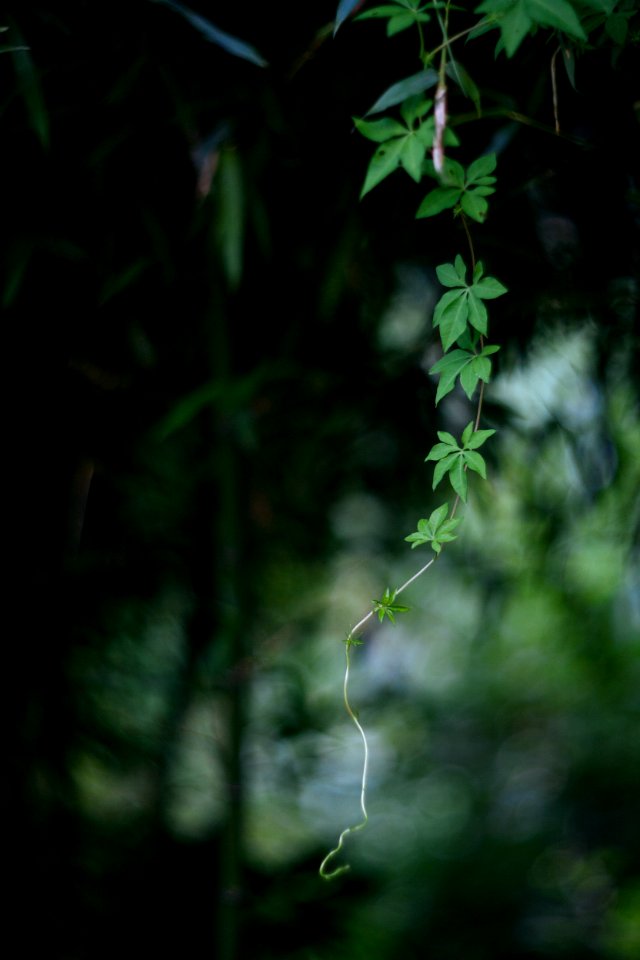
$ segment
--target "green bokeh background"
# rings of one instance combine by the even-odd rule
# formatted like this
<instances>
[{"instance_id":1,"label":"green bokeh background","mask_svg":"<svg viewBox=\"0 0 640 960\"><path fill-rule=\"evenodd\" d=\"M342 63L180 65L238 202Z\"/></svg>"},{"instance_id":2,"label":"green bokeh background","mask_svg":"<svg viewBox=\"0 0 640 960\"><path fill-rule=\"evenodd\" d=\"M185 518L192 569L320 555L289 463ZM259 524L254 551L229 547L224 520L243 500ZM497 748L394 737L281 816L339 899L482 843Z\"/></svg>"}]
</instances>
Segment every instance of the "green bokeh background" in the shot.
<instances>
[{"instance_id":1,"label":"green bokeh background","mask_svg":"<svg viewBox=\"0 0 640 960\"><path fill-rule=\"evenodd\" d=\"M2 5L5 45L29 48L0 53L3 146L2 299L19 447L13 462L22 508L9 564L17 575L16 624L5 640L9 746L6 832L15 852L8 867L23 952L75 960L121 955L310 960L429 958L436 960L635 959L640 955L640 420L638 416L639 145L637 47L594 46L577 63L577 90L559 76L561 136L554 136L549 64L555 48L542 33L526 42L514 62L493 55L494 36L484 36L458 54L480 87L488 117L479 122L469 102L451 95L463 163L495 148L500 182L488 222L474 232L478 254L510 292L491 306L492 339L503 344L485 404L489 482L473 482L460 538L403 597L412 610L395 624L371 625L353 654L351 698L370 740L369 825L347 841L348 874L327 885L317 867L344 827L357 820L363 750L342 705L345 635L386 587L399 585L427 560L402 540L438 504L424 460L439 428L459 434L474 410L458 391L434 408L435 383L427 371L440 355L430 316L439 294L434 267L466 249L459 222L412 219L424 191L399 172L358 203L370 147L352 127L387 85L418 68L412 39L385 40L380 24L346 25L330 39L334 3L247 4L242 10L195 2L192 8L259 49L270 65L264 70L215 46L168 6L151 2Z\"/></svg>"}]
</instances>

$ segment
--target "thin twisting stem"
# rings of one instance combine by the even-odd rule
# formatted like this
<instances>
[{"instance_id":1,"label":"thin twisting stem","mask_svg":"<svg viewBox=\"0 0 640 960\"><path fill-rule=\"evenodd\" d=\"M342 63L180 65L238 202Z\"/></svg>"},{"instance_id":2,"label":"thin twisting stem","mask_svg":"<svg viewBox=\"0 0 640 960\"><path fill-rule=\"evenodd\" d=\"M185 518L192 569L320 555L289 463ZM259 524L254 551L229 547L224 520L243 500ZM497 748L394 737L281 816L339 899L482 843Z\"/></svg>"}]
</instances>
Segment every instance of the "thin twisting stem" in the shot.
<instances>
[{"instance_id":1,"label":"thin twisting stem","mask_svg":"<svg viewBox=\"0 0 640 960\"><path fill-rule=\"evenodd\" d=\"M352 645L351 634L346 643L346 664L343 687L343 697L346 710L349 716L357 728L362 738L364 753L364 758L361 785L360 804L363 819L357 824L346 828L341 832L336 847L329 852L320 865L319 874L324 880L331 880L344 873L350 869L350 865L346 864L331 870L327 870L327 866L342 849L346 837L351 833L357 832L365 827L368 821L368 816L366 808L366 793L368 770L369 754L367 738L364 730L350 704L348 693L350 670L350 650ZM369 618L365 617L361 623Z\"/></svg>"}]
</instances>

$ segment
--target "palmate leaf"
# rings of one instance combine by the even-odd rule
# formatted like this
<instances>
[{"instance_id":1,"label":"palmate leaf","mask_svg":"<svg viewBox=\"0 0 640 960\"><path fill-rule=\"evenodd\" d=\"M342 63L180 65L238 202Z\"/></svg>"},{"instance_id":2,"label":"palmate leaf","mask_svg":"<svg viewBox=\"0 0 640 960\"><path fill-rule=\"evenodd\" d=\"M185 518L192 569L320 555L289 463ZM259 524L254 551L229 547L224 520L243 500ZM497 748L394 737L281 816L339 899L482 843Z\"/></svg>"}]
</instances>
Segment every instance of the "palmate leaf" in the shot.
<instances>
[{"instance_id":1,"label":"palmate leaf","mask_svg":"<svg viewBox=\"0 0 640 960\"><path fill-rule=\"evenodd\" d=\"M367 10L357 16L357 20L388 18L386 33L389 38L419 22L427 22L431 19L430 14L426 13L425 8L407 2L398 2L394 4L384 4Z\"/></svg>"},{"instance_id":2,"label":"palmate leaf","mask_svg":"<svg viewBox=\"0 0 640 960\"><path fill-rule=\"evenodd\" d=\"M482 353L478 355L474 354L467 350L456 349L449 352L430 368L429 374L440 374L436 397L436 404L453 390L458 376L461 385L468 398L471 399L479 381L489 382L491 377L492 365L488 355L497 351L498 347L494 345L484 346Z\"/></svg>"},{"instance_id":3,"label":"palmate leaf","mask_svg":"<svg viewBox=\"0 0 640 960\"><path fill-rule=\"evenodd\" d=\"M410 607L395 603L396 590L392 591L387 587L383 596L380 600L372 600L374 611L377 615L380 622L382 622L385 616L393 623L395 623L395 613L401 613L408 612Z\"/></svg>"},{"instance_id":4,"label":"palmate leaf","mask_svg":"<svg viewBox=\"0 0 640 960\"><path fill-rule=\"evenodd\" d=\"M501 30L501 40L508 57L512 57L528 34L532 32L536 25L555 28L577 39L586 40L586 35L574 8L567 0L486 0L476 8L476 13L484 13L495 17L495 25Z\"/></svg>"},{"instance_id":5,"label":"palmate leaf","mask_svg":"<svg viewBox=\"0 0 640 960\"><path fill-rule=\"evenodd\" d=\"M433 102L415 95L405 103L401 112L405 120L405 125L392 118L384 118L372 121L354 118L354 122L358 130L368 139L380 144L370 162L361 194L361 198L399 167L401 166L414 181L419 182L421 178L425 154L432 138L430 119L419 121L430 108Z\"/></svg>"},{"instance_id":6,"label":"palmate leaf","mask_svg":"<svg viewBox=\"0 0 640 960\"><path fill-rule=\"evenodd\" d=\"M433 216L449 208L456 208L456 212L461 209L470 217L479 222L483 222L488 212L488 205L485 197L495 192L493 185L496 178L490 175L496 165L495 153L481 157L472 163L466 172L463 166L456 161L446 157L443 171L441 175L436 171L432 161L427 161L423 170L426 174L439 180L440 185L425 197L416 214L417 219Z\"/></svg>"},{"instance_id":7,"label":"palmate leaf","mask_svg":"<svg viewBox=\"0 0 640 960\"><path fill-rule=\"evenodd\" d=\"M457 536L454 532L462 518L454 518L446 519L449 511L449 506L445 503L432 512L428 520L424 519L418 520L417 531L404 538L406 542L411 542L412 549L430 542L432 548L436 553L440 553L442 543L452 542Z\"/></svg>"},{"instance_id":8,"label":"palmate leaf","mask_svg":"<svg viewBox=\"0 0 640 960\"><path fill-rule=\"evenodd\" d=\"M465 428L462 435L462 447L451 434L439 431L438 436L441 442L435 445L426 457L424 461L436 461L432 485L434 490L447 473L454 490L462 500L466 502L467 492L467 470L473 470L486 480L486 465L482 456L474 451L496 432L492 430L474 430L474 422L470 421Z\"/></svg>"}]
</instances>

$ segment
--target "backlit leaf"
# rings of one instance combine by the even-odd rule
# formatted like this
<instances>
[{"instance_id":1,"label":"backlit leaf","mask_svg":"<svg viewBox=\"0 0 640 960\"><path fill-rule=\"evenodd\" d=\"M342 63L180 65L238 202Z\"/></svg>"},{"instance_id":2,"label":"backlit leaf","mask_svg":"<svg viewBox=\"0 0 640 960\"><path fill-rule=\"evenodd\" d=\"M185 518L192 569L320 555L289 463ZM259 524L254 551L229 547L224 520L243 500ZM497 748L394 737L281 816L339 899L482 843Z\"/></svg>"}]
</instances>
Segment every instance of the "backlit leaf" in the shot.
<instances>
[{"instance_id":1,"label":"backlit leaf","mask_svg":"<svg viewBox=\"0 0 640 960\"><path fill-rule=\"evenodd\" d=\"M435 86L438 80L438 73L432 69L428 69L408 77L394 84L384 92L367 112L368 115L383 111L402 102L411 96L421 93Z\"/></svg>"},{"instance_id":2,"label":"backlit leaf","mask_svg":"<svg viewBox=\"0 0 640 960\"><path fill-rule=\"evenodd\" d=\"M334 37L343 22L362 5L363 0L340 0L337 10L334 25Z\"/></svg>"},{"instance_id":3,"label":"backlit leaf","mask_svg":"<svg viewBox=\"0 0 640 960\"><path fill-rule=\"evenodd\" d=\"M215 44L234 56L241 58L261 67L267 67L267 62L254 47L242 40L221 30L201 15L192 11L176 0L158 0L181 15L210 42Z\"/></svg>"}]
</instances>

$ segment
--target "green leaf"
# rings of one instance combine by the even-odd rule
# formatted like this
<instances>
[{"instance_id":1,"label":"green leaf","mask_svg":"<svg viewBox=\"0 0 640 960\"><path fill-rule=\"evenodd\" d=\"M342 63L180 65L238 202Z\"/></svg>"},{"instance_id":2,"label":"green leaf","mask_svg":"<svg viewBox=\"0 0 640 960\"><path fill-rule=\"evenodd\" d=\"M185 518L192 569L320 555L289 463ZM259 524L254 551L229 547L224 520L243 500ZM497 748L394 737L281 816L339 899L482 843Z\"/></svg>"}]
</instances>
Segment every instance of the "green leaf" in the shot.
<instances>
[{"instance_id":1,"label":"green leaf","mask_svg":"<svg viewBox=\"0 0 640 960\"><path fill-rule=\"evenodd\" d=\"M455 270L459 277L461 281L466 282L466 278L467 268L462 256L458 254L455 258L454 263Z\"/></svg>"},{"instance_id":2,"label":"green leaf","mask_svg":"<svg viewBox=\"0 0 640 960\"><path fill-rule=\"evenodd\" d=\"M482 156L471 163L467 170L466 181L468 185L476 182L481 178L485 178L495 170L497 163L496 154L493 153Z\"/></svg>"},{"instance_id":3,"label":"green leaf","mask_svg":"<svg viewBox=\"0 0 640 960\"><path fill-rule=\"evenodd\" d=\"M460 383L469 400L471 400L473 394L477 386L479 378L478 374L474 369L472 363L468 363L462 371L460 377Z\"/></svg>"},{"instance_id":4,"label":"green leaf","mask_svg":"<svg viewBox=\"0 0 640 960\"><path fill-rule=\"evenodd\" d=\"M379 112L401 103L411 96L421 93L435 86L438 81L438 75L436 71L430 68L408 77L394 84L384 92L367 112L367 116Z\"/></svg>"},{"instance_id":5,"label":"green leaf","mask_svg":"<svg viewBox=\"0 0 640 960\"><path fill-rule=\"evenodd\" d=\"M452 452L452 445L448 443L441 443L434 445L425 459L425 462L434 460L437 461L450 456ZM457 450L457 444L455 444L454 449Z\"/></svg>"},{"instance_id":6,"label":"green leaf","mask_svg":"<svg viewBox=\"0 0 640 960\"><path fill-rule=\"evenodd\" d=\"M443 311L439 321L439 328L444 352L448 350L465 330L469 313L468 297L466 291L462 291L460 296L446 307Z\"/></svg>"},{"instance_id":7,"label":"green leaf","mask_svg":"<svg viewBox=\"0 0 640 960\"><path fill-rule=\"evenodd\" d=\"M381 600L372 600L374 610L378 617L381 623L386 615L392 623L395 623L394 614L407 612L410 607L395 603L396 591L391 591L387 588Z\"/></svg>"},{"instance_id":8,"label":"green leaf","mask_svg":"<svg viewBox=\"0 0 640 960\"><path fill-rule=\"evenodd\" d=\"M47 150L50 140L50 129L49 116L44 99L42 86L39 72L36 68L28 47L22 43L22 37L17 27L13 25L12 34L18 42L16 46L12 48L12 56L18 80L18 86L26 107L29 123L39 140L42 147Z\"/></svg>"},{"instance_id":9,"label":"green leaf","mask_svg":"<svg viewBox=\"0 0 640 960\"><path fill-rule=\"evenodd\" d=\"M221 151L217 176L219 181L218 204L218 214L214 222L215 236L219 248L224 271L231 289L237 289L242 276L245 223L245 193L241 166L237 150L225 148Z\"/></svg>"},{"instance_id":10,"label":"green leaf","mask_svg":"<svg viewBox=\"0 0 640 960\"><path fill-rule=\"evenodd\" d=\"M164 4L183 16L206 40L220 47L232 55L248 61L260 67L267 67L267 62L256 49L244 41L223 31L199 14L194 12L175 0L159 0Z\"/></svg>"},{"instance_id":11,"label":"green leaf","mask_svg":"<svg viewBox=\"0 0 640 960\"><path fill-rule=\"evenodd\" d=\"M453 463L449 471L449 476L451 484L454 490L464 502L466 502L467 492L467 479L464 467L463 455L461 454L456 459L455 463Z\"/></svg>"},{"instance_id":12,"label":"green leaf","mask_svg":"<svg viewBox=\"0 0 640 960\"><path fill-rule=\"evenodd\" d=\"M369 165L360 196L361 200L367 193L398 168L401 162L400 158L404 142L402 137L381 145L376 151Z\"/></svg>"},{"instance_id":13,"label":"green leaf","mask_svg":"<svg viewBox=\"0 0 640 960\"><path fill-rule=\"evenodd\" d=\"M439 326L443 315L446 309L453 303L466 296L466 289L455 288L444 293L436 305L434 311L432 324L434 328Z\"/></svg>"},{"instance_id":14,"label":"green leaf","mask_svg":"<svg viewBox=\"0 0 640 960\"><path fill-rule=\"evenodd\" d=\"M429 518L429 522L435 532L438 529L445 520L448 514L449 508L447 503L443 504L432 512Z\"/></svg>"},{"instance_id":15,"label":"green leaf","mask_svg":"<svg viewBox=\"0 0 640 960\"><path fill-rule=\"evenodd\" d=\"M491 361L487 357L481 356L476 356L472 362L471 365L475 373L477 373L478 378L488 383L491 377L492 365Z\"/></svg>"},{"instance_id":16,"label":"green leaf","mask_svg":"<svg viewBox=\"0 0 640 960\"><path fill-rule=\"evenodd\" d=\"M454 518L446 519L449 509L446 503L433 511L428 521L424 519L418 521L418 530L403 539L412 544L412 549L430 542L432 548L438 555L441 551L441 544L451 542L458 537L454 532L462 518Z\"/></svg>"},{"instance_id":17,"label":"green leaf","mask_svg":"<svg viewBox=\"0 0 640 960\"><path fill-rule=\"evenodd\" d=\"M361 4L362 0L340 0L336 14L333 33L335 35L342 24L354 11Z\"/></svg>"},{"instance_id":18,"label":"green leaf","mask_svg":"<svg viewBox=\"0 0 640 960\"><path fill-rule=\"evenodd\" d=\"M376 19L397 16L401 9L401 5L397 4L392 5L381 5L370 9L358 14L356 20Z\"/></svg>"},{"instance_id":19,"label":"green leaf","mask_svg":"<svg viewBox=\"0 0 640 960\"><path fill-rule=\"evenodd\" d=\"M480 92L478 87L460 62L456 60L447 63L445 67L445 72L450 79L458 85L464 96L472 100L478 114L480 114L481 106Z\"/></svg>"},{"instance_id":20,"label":"green leaf","mask_svg":"<svg viewBox=\"0 0 640 960\"><path fill-rule=\"evenodd\" d=\"M353 118L356 127L360 133L368 139L378 143L382 143L395 137L407 135L407 128L397 121L391 118L385 118L374 121L368 121L357 118Z\"/></svg>"},{"instance_id":21,"label":"green leaf","mask_svg":"<svg viewBox=\"0 0 640 960\"><path fill-rule=\"evenodd\" d=\"M501 349L498 345L485 345L481 352L481 356L487 356L496 353Z\"/></svg>"},{"instance_id":22,"label":"green leaf","mask_svg":"<svg viewBox=\"0 0 640 960\"><path fill-rule=\"evenodd\" d=\"M491 277L484 277L482 280L474 284L473 288L474 294L484 300L489 299L494 299L501 296L507 292L507 288L495 278Z\"/></svg>"},{"instance_id":23,"label":"green leaf","mask_svg":"<svg viewBox=\"0 0 640 960\"><path fill-rule=\"evenodd\" d=\"M418 18L413 14L408 12L406 13L401 13L389 19L387 26L387 36L389 37L393 36L402 31L413 26Z\"/></svg>"},{"instance_id":24,"label":"green leaf","mask_svg":"<svg viewBox=\"0 0 640 960\"><path fill-rule=\"evenodd\" d=\"M436 266L436 272L438 279L443 286L448 287L459 287L465 285L464 275L461 277L457 269L453 264L448 263Z\"/></svg>"},{"instance_id":25,"label":"green leaf","mask_svg":"<svg viewBox=\"0 0 640 960\"><path fill-rule=\"evenodd\" d=\"M470 451L464 451L463 458L468 468L479 474L484 479L486 479L486 466L483 456L472 450Z\"/></svg>"},{"instance_id":26,"label":"green leaf","mask_svg":"<svg viewBox=\"0 0 640 960\"><path fill-rule=\"evenodd\" d=\"M444 357L430 368L429 373L432 374L439 373L440 375L436 396L436 404L454 388L456 379L461 372L470 362L473 358L473 354L463 350L453 350L445 355Z\"/></svg>"},{"instance_id":27,"label":"green leaf","mask_svg":"<svg viewBox=\"0 0 640 960\"><path fill-rule=\"evenodd\" d=\"M467 449L476 449L483 445L489 437L493 436L496 431L492 429L487 430L479 430L474 432L469 441L464 444Z\"/></svg>"},{"instance_id":28,"label":"green leaf","mask_svg":"<svg viewBox=\"0 0 640 960\"><path fill-rule=\"evenodd\" d=\"M554 27L583 41L587 39L576 12L567 0L527 0L527 10L533 20L541 25Z\"/></svg>"},{"instance_id":29,"label":"green leaf","mask_svg":"<svg viewBox=\"0 0 640 960\"><path fill-rule=\"evenodd\" d=\"M626 41L628 34L628 23L624 14L617 14L609 16L605 22L605 31L610 38L617 44L622 46Z\"/></svg>"},{"instance_id":30,"label":"green leaf","mask_svg":"<svg viewBox=\"0 0 640 960\"><path fill-rule=\"evenodd\" d=\"M451 518L442 523L442 525L438 527L437 532L438 539L443 541L451 539L454 539L453 530L455 530L462 521L462 518L458 517L459 518Z\"/></svg>"},{"instance_id":31,"label":"green leaf","mask_svg":"<svg viewBox=\"0 0 640 960\"><path fill-rule=\"evenodd\" d=\"M488 315L487 310L482 301L478 297L476 293L476 286L470 288L468 297L469 317L469 321L475 329L477 329L482 335L486 335L487 331Z\"/></svg>"},{"instance_id":32,"label":"green leaf","mask_svg":"<svg viewBox=\"0 0 640 960\"><path fill-rule=\"evenodd\" d=\"M435 121L433 116L429 116L424 121L417 132L417 134L426 148L432 148L435 136ZM447 127L444 131L443 142L444 146L459 146L460 142L454 131ZM430 166L423 172L431 174Z\"/></svg>"},{"instance_id":33,"label":"green leaf","mask_svg":"<svg viewBox=\"0 0 640 960\"><path fill-rule=\"evenodd\" d=\"M488 210L488 204L484 197L480 196L478 190L472 192L468 191L463 192L460 202L461 207L465 213L477 222L483 223L486 218Z\"/></svg>"},{"instance_id":34,"label":"green leaf","mask_svg":"<svg viewBox=\"0 0 640 960\"><path fill-rule=\"evenodd\" d=\"M400 157L401 164L407 173L418 183L421 178L425 149L415 134L409 134L403 141L403 145Z\"/></svg>"},{"instance_id":35,"label":"green leaf","mask_svg":"<svg viewBox=\"0 0 640 960\"><path fill-rule=\"evenodd\" d=\"M461 440L464 447L466 447L469 441L473 434L473 430L474 424L471 420L466 426L463 431Z\"/></svg>"},{"instance_id":36,"label":"green leaf","mask_svg":"<svg viewBox=\"0 0 640 960\"><path fill-rule=\"evenodd\" d=\"M496 16L496 20L501 32L501 37L508 57L512 57L532 27L533 22L527 10L527 0L516 0L512 2L508 0L486 0L476 9L476 13L485 13Z\"/></svg>"},{"instance_id":37,"label":"green leaf","mask_svg":"<svg viewBox=\"0 0 640 960\"><path fill-rule=\"evenodd\" d=\"M444 476L457 461L461 458L462 454L460 451L456 453L453 453L444 459L439 461L435 466L432 487L435 490Z\"/></svg>"},{"instance_id":38,"label":"green leaf","mask_svg":"<svg viewBox=\"0 0 640 960\"><path fill-rule=\"evenodd\" d=\"M464 167L456 161L450 158L445 158L445 161L442 175L440 179L443 186L454 186L463 190L465 185L465 174Z\"/></svg>"},{"instance_id":39,"label":"green leaf","mask_svg":"<svg viewBox=\"0 0 640 960\"><path fill-rule=\"evenodd\" d=\"M404 101L400 109L400 112L408 127L418 119L422 118L433 106L433 100L426 99L418 95L410 97Z\"/></svg>"},{"instance_id":40,"label":"green leaf","mask_svg":"<svg viewBox=\"0 0 640 960\"><path fill-rule=\"evenodd\" d=\"M444 431L438 431L437 434L439 439L442 443L446 443L456 448L459 447L455 438L451 433Z\"/></svg>"},{"instance_id":41,"label":"green leaf","mask_svg":"<svg viewBox=\"0 0 640 960\"><path fill-rule=\"evenodd\" d=\"M439 187L430 192L424 199L418 209L416 214L416 218L422 218L434 216L446 209L454 207L460 198L461 190L449 187L441 188Z\"/></svg>"}]
</instances>

